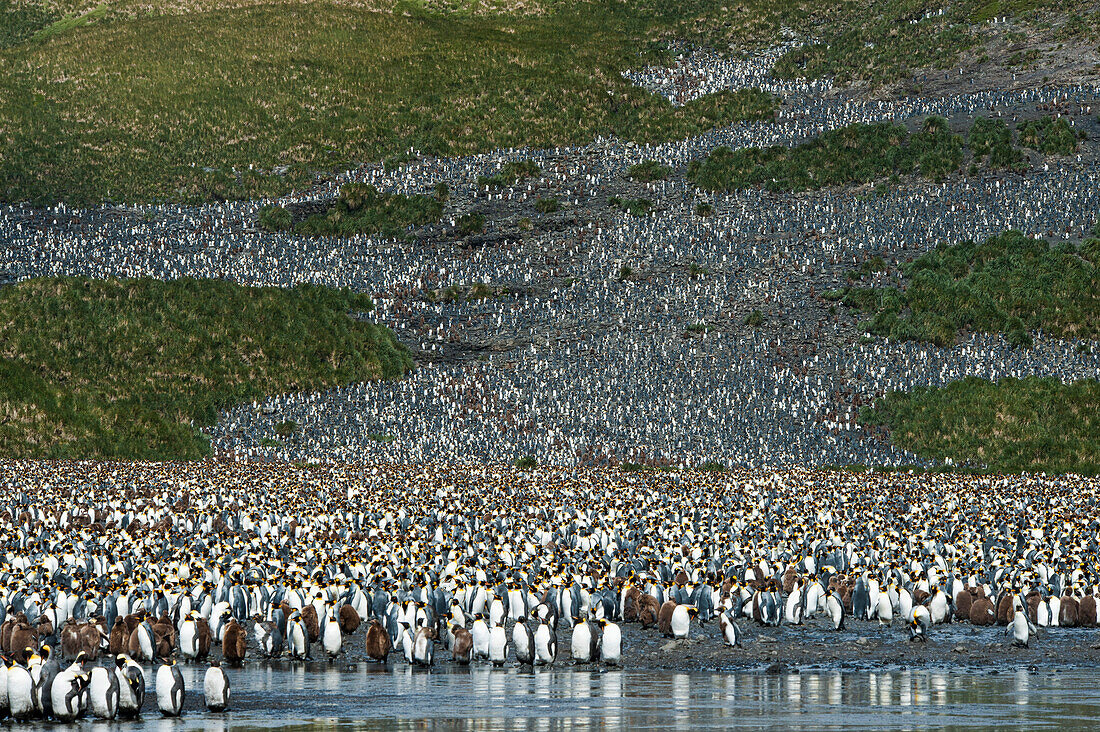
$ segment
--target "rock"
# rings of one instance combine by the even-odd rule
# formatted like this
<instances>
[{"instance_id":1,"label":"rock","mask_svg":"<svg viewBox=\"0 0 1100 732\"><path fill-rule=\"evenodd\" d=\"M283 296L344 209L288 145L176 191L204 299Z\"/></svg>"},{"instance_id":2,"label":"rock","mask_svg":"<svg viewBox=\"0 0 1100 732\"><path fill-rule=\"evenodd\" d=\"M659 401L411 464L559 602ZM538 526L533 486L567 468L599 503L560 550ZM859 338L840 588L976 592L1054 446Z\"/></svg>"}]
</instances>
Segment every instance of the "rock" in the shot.
<instances>
[{"instance_id":1,"label":"rock","mask_svg":"<svg viewBox=\"0 0 1100 732\"><path fill-rule=\"evenodd\" d=\"M953 652L958 653L968 653L968 649L962 645L957 645L953 648Z\"/></svg>"},{"instance_id":2,"label":"rock","mask_svg":"<svg viewBox=\"0 0 1100 732\"><path fill-rule=\"evenodd\" d=\"M768 666L765 670L765 674L778 674L782 673L786 670L786 666L783 663L777 662Z\"/></svg>"},{"instance_id":3,"label":"rock","mask_svg":"<svg viewBox=\"0 0 1100 732\"><path fill-rule=\"evenodd\" d=\"M856 639L856 644L862 646L867 646L871 643L868 637L863 636Z\"/></svg>"},{"instance_id":4,"label":"rock","mask_svg":"<svg viewBox=\"0 0 1100 732\"><path fill-rule=\"evenodd\" d=\"M758 637L758 642L765 644L776 643L777 639L773 637L769 636L762 636L764 635Z\"/></svg>"}]
</instances>

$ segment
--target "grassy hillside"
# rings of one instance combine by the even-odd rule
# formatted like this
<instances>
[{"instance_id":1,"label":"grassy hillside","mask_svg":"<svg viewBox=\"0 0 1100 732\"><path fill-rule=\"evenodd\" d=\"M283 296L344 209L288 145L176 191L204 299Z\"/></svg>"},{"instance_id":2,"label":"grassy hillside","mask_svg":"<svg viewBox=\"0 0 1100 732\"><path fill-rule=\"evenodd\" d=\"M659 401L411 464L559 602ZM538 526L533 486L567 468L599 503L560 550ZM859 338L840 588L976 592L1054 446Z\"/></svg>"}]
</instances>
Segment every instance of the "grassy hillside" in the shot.
<instances>
[{"instance_id":1,"label":"grassy hillside","mask_svg":"<svg viewBox=\"0 0 1100 732\"><path fill-rule=\"evenodd\" d=\"M646 36L653 19L615 0L570 5L544 15L472 15L397 8L403 12L375 12L360 6L318 2L276 2L227 8L200 1L192 12L130 16L118 10L42 38L27 37L0 52L0 200L139 201L173 200L196 201L280 194L310 184L314 171L331 171L400 154L412 147L434 154L465 154L499 147L586 142L603 133L644 141L680 138L738 119L770 117L773 100L760 92L713 95L681 109L628 83L619 72L657 58Z\"/></svg>"},{"instance_id":2,"label":"grassy hillside","mask_svg":"<svg viewBox=\"0 0 1100 732\"><path fill-rule=\"evenodd\" d=\"M369 297L320 287L248 288L217 280L88 280L76 278L34 279L0 289L0 455L7 457L64 457L147 459L194 459L208 452L208 442L190 425L212 425L218 408L286 391L320 389L357 381L399 377L413 365L408 353L386 328L352 319L348 314L372 309Z\"/></svg>"},{"instance_id":3,"label":"grassy hillside","mask_svg":"<svg viewBox=\"0 0 1100 732\"><path fill-rule=\"evenodd\" d=\"M1006 379L996 383L972 377L951 383L942 388L918 389L910 393L894 392L876 401L874 407L862 410L861 422L888 428L893 443L926 458L942 462L950 459L957 465L1000 472L1031 472L1100 474L1100 382L1087 379L1067 386L1050 378Z\"/></svg>"},{"instance_id":4,"label":"grassy hillside","mask_svg":"<svg viewBox=\"0 0 1100 732\"><path fill-rule=\"evenodd\" d=\"M1010 231L981 243L970 242L936 248L902 267L902 287L850 287L825 295L870 315L863 325L868 332L895 339L929 341L941 346L953 343L960 331L1004 333L1011 343L1024 346L1031 344L1031 333L1041 329L1052 336L1068 338L1095 338L1100 336L1100 239L1090 239L1079 248L1067 243L1054 245ZM877 266L852 274L858 280Z\"/></svg>"}]
</instances>

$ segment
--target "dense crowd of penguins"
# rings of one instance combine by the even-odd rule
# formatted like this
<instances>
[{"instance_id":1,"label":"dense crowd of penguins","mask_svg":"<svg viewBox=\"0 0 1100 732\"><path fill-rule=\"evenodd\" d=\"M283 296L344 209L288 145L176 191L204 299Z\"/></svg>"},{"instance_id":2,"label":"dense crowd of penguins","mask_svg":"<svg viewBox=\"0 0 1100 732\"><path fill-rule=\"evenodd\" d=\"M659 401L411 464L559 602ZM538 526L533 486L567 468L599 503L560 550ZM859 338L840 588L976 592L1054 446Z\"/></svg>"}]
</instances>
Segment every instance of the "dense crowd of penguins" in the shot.
<instances>
[{"instance_id":1,"label":"dense crowd of penguins","mask_svg":"<svg viewBox=\"0 0 1100 732\"><path fill-rule=\"evenodd\" d=\"M0 207L0 272L19 278L45 275L215 277L253 285L289 286L302 281L366 291L377 301L376 317L427 360L457 343L483 349L485 361L425 365L402 382L353 385L325 393L286 394L226 411L210 435L217 451L244 459L508 462L527 453L543 463L574 465L636 462L760 466L854 464L901 465L922 463L856 423L860 406L889 390L938 385L960 378L1042 375L1069 381L1100 376L1100 350L1036 335L1036 348L1021 352L998 337L968 336L952 349L882 341L856 345L851 319L832 315L817 298L873 253L903 261L939 243L979 239L1013 229L1059 241L1078 239L1093 229L1100 206L1100 171L1091 152L1040 166L1025 175L985 175L867 189L781 194L752 189L724 195L701 193L678 177L644 184L654 209L644 218L618 214L513 242L469 248L357 235L340 241L259 232L254 221L259 202L82 210ZM673 70L645 69L629 78L676 101L670 79L689 78L695 94L762 84L784 100L776 120L723 127L686 140L645 147L610 139L575 148L506 151L455 159L416 158L404 165L353 170L328 187L289 196L281 204L325 200L342 181L361 180L391 191L426 194L440 181L473 203L529 205L538 197L557 196L565 207L604 207L609 183L623 180L629 165L648 158L677 167L720 146L788 144L848 123L982 115L1055 114L1095 132L1098 89L1088 85L967 93L947 97L865 100L830 93L821 83L768 81L779 47L756 58L727 58L685 51ZM427 293L453 284L504 285L525 294L468 302L432 302ZM480 188L476 180L514 159L532 159L542 167L538 177L500 190ZM761 310L766 324L757 331L741 326L751 310ZM274 428L291 419L300 427L286 440ZM699 202L712 204L713 214L703 219L692 212Z\"/></svg>"},{"instance_id":2,"label":"dense crowd of penguins","mask_svg":"<svg viewBox=\"0 0 1100 732\"><path fill-rule=\"evenodd\" d=\"M146 675L155 669L156 708L165 715L180 715L187 692L178 663L210 663L202 684L205 704L214 711L228 708L230 687L225 668L264 659L336 661L355 643L374 662L413 664L630 664L622 628L629 623L673 639L716 634L737 654L744 624L814 626L844 631L852 619L896 625L900 640L924 641L941 622L1004 626L1014 645L1029 646L1038 627L1095 626L1100 567L1095 562L1100 482L1077 478L866 475L804 471L664 472L636 475L614 470L364 466L294 467L213 462L182 464L0 462L0 527L4 543L0 605L0 714L19 720L133 717L145 711Z\"/></svg>"}]
</instances>

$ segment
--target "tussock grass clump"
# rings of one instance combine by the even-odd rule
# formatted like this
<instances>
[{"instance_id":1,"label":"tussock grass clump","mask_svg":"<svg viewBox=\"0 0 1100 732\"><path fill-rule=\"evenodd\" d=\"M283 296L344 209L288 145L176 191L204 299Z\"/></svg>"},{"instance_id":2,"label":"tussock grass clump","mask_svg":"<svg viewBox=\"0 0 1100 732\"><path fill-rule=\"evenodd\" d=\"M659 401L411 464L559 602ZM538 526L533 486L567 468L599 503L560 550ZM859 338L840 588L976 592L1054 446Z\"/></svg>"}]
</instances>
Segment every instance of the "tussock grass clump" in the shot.
<instances>
[{"instance_id":1,"label":"tussock grass clump","mask_svg":"<svg viewBox=\"0 0 1100 732\"><path fill-rule=\"evenodd\" d=\"M523 160L519 161L509 161L502 166L500 172L492 176L479 176L477 182L479 186L494 189L499 189L536 176L541 172L541 168L533 161Z\"/></svg>"},{"instance_id":2,"label":"tussock grass clump","mask_svg":"<svg viewBox=\"0 0 1100 732\"><path fill-rule=\"evenodd\" d=\"M290 230L293 226L293 217L290 211L283 207L275 205L268 205L261 208L257 214L257 219L261 228L271 232L280 232Z\"/></svg>"},{"instance_id":3,"label":"tussock grass clump","mask_svg":"<svg viewBox=\"0 0 1100 732\"><path fill-rule=\"evenodd\" d=\"M295 228L298 233L308 236L349 236L357 234L381 234L385 236L398 236L409 227L428 224L442 217L442 204L437 197L422 195L407 196L380 192L375 186L352 182L341 187L337 202L325 212L313 215L298 224Z\"/></svg>"},{"instance_id":4,"label":"tussock grass clump","mask_svg":"<svg viewBox=\"0 0 1100 732\"><path fill-rule=\"evenodd\" d=\"M1048 155L1066 156L1077 151L1077 136L1064 118L1043 117L1036 120L1029 121L1020 126L1019 131L1020 144Z\"/></svg>"},{"instance_id":5,"label":"tussock grass clump","mask_svg":"<svg viewBox=\"0 0 1100 732\"><path fill-rule=\"evenodd\" d=\"M643 182L651 182L667 178L671 172L671 168L653 160L649 160L633 165L628 168L628 174L632 179Z\"/></svg>"},{"instance_id":6,"label":"tussock grass clump","mask_svg":"<svg viewBox=\"0 0 1100 732\"><path fill-rule=\"evenodd\" d=\"M485 229L485 218L483 214L479 212L470 212L457 217L455 225L455 231L458 236L465 237L477 234L483 233Z\"/></svg>"},{"instance_id":7,"label":"tussock grass clump","mask_svg":"<svg viewBox=\"0 0 1100 732\"><path fill-rule=\"evenodd\" d=\"M911 392L892 392L861 411L860 422L887 428L894 444L928 459L1001 472L1030 472L1100 474L1100 382L1094 379L1066 385L1049 378L1005 379L995 383L972 376L939 388L918 388Z\"/></svg>"},{"instance_id":8,"label":"tussock grass clump","mask_svg":"<svg viewBox=\"0 0 1100 732\"><path fill-rule=\"evenodd\" d=\"M558 199L554 198L538 198L535 203L535 208L537 212L545 214L553 213L560 210L560 203Z\"/></svg>"},{"instance_id":9,"label":"tussock grass clump","mask_svg":"<svg viewBox=\"0 0 1100 732\"><path fill-rule=\"evenodd\" d=\"M1054 245L1010 231L980 243L971 242L939 247L902 267L905 287L848 287L825 296L871 315L863 324L867 332L896 339L928 341L944 347L954 342L961 331L1004 333L1012 345L1031 346L1030 333L1040 329L1059 338L1094 338L1100 335L1100 240L1092 239L1079 248L1069 244Z\"/></svg>"},{"instance_id":10,"label":"tussock grass clump","mask_svg":"<svg viewBox=\"0 0 1100 732\"><path fill-rule=\"evenodd\" d=\"M196 428L214 424L218 409L281 392L324 389L348 383L402 376L412 365L411 358L387 328L351 319L349 312L367 312L373 307L368 297L347 291L302 285L292 288L249 288L218 280L89 280L77 278L31 279L0 290L0 455L13 458L197 459L209 453L209 444Z\"/></svg>"},{"instance_id":11,"label":"tussock grass clump","mask_svg":"<svg viewBox=\"0 0 1100 732\"><path fill-rule=\"evenodd\" d=\"M978 117L974 122L969 132L967 141L976 163L987 160L991 169L1012 169L1021 171L1026 169L1026 161L1020 151L1013 146L1012 132L1004 120Z\"/></svg>"}]
</instances>

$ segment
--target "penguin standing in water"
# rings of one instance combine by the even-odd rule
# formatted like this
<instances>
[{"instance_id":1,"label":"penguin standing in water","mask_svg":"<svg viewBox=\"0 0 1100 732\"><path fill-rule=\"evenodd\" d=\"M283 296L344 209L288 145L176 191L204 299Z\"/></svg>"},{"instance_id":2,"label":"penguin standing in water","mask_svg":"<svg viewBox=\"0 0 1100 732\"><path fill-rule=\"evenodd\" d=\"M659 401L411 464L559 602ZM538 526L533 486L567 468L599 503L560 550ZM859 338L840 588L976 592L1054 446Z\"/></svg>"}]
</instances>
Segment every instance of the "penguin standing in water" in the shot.
<instances>
[{"instance_id":1,"label":"penguin standing in water","mask_svg":"<svg viewBox=\"0 0 1100 732\"><path fill-rule=\"evenodd\" d=\"M473 640L470 631L463 627L456 625L453 628L452 657L454 661L462 665L467 665L471 662L473 655Z\"/></svg>"},{"instance_id":2,"label":"penguin standing in water","mask_svg":"<svg viewBox=\"0 0 1100 732\"><path fill-rule=\"evenodd\" d=\"M925 624L921 618L915 618L908 623L909 641L912 642L925 642L927 639Z\"/></svg>"},{"instance_id":3,"label":"penguin standing in water","mask_svg":"<svg viewBox=\"0 0 1100 732\"><path fill-rule=\"evenodd\" d=\"M602 631L600 636L599 653L600 658L604 664L618 666L621 660L622 640L621 631L618 625L602 617L599 622Z\"/></svg>"},{"instance_id":4,"label":"penguin standing in water","mask_svg":"<svg viewBox=\"0 0 1100 732\"><path fill-rule=\"evenodd\" d=\"M473 624L470 631L472 637L474 658L485 659L489 658L490 635L490 631L488 626L480 614L476 614Z\"/></svg>"},{"instance_id":5,"label":"penguin standing in water","mask_svg":"<svg viewBox=\"0 0 1100 732\"><path fill-rule=\"evenodd\" d=\"M384 662L393 646L389 634L378 620L374 619L370 624L365 635L365 649L368 656L374 660Z\"/></svg>"},{"instance_id":6,"label":"penguin standing in water","mask_svg":"<svg viewBox=\"0 0 1100 732\"><path fill-rule=\"evenodd\" d=\"M165 717L179 717L182 713L185 696L184 680L181 672L174 662L170 662L159 667L156 676L156 688L158 708Z\"/></svg>"},{"instance_id":7,"label":"penguin standing in water","mask_svg":"<svg viewBox=\"0 0 1100 732\"><path fill-rule=\"evenodd\" d=\"M296 659L309 658L309 648L307 631L301 617L301 613L295 610L290 618L287 627L287 648L292 658Z\"/></svg>"},{"instance_id":8,"label":"penguin standing in water","mask_svg":"<svg viewBox=\"0 0 1100 732\"><path fill-rule=\"evenodd\" d=\"M502 666L506 662L508 642L504 626L501 624L494 624L490 630L489 649L489 659L494 666Z\"/></svg>"},{"instance_id":9,"label":"penguin standing in water","mask_svg":"<svg viewBox=\"0 0 1100 732\"><path fill-rule=\"evenodd\" d=\"M330 604L326 617L326 621L322 635L323 647L325 652L330 660L334 660L341 650L342 646L342 632L338 621Z\"/></svg>"},{"instance_id":10,"label":"penguin standing in water","mask_svg":"<svg viewBox=\"0 0 1100 732\"><path fill-rule=\"evenodd\" d=\"M533 665L535 658L535 639L530 629L526 624L526 616L520 615L516 620L512 630L512 643L515 649L515 654L517 662L524 665Z\"/></svg>"},{"instance_id":11,"label":"penguin standing in water","mask_svg":"<svg viewBox=\"0 0 1100 732\"><path fill-rule=\"evenodd\" d=\"M845 610L844 605L841 599L835 591L829 593L825 601L827 613L833 625L834 630L844 630Z\"/></svg>"},{"instance_id":12,"label":"penguin standing in water","mask_svg":"<svg viewBox=\"0 0 1100 732\"><path fill-rule=\"evenodd\" d=\"M412 661L415 665L427 667L431 667L434 659L434 641L435 633L430 627L421 627L417 631L413 640L412 651Z\"/></svg>"},{"instance_id":13,"label":"penguin standing in water","mask_svg":"<svg viewBox=\"0 0 1100 732\"><path fill-rule=\"evenodd\" d=\"M598 661L598 636L592 623L579 618L574 618L575 623L571 638L571 653L574 663L586 663Z\"/></svg>"},{"instance_id":14,"label":"penguin standing in water","mask_svg":"<svg viewBox=\"0 0 1100 732\"><path fill-rule=\"evenodd\" d=\"M535 640L535 651L536 663L539 665L550 665L555 662L557 653L557 642L556 633L552 627L548 624L544 617L540 622L534 634Z\"/></svg>"},{"instance_id":15,"label":"penguin standing in water","mask_svg":"<svg viewBox=\"0 0 1100 732\"><path fill-rule=\"evenodd\" d=\"M51 699L54 719L64 722L70 722L76 720L83 712L81 701L87 677L70 667L59 672L55 678L51 687Z\"/></svg>"},{"instance_id":16,"label":"penguin standing in water","mask_svg":"<svg viewBox=\"0 0 1100 732\"><path fill-rule=\"evenodd\" d=\"M732 647L742 647L741 632L738 626L734 620L731 613L729 611L719 614L719 626L725 643Z\"/></svg>"},{"instance_id":17,"label":"penguin standing in water","mask_svg":"<svg viewBox=\"0 0 1100 732\"><path fill-rule=\"evenodd\" d=\"M93 716L102 720L114 720L118 713L121 693L119 680L113 669L97 666L91 670L89 682L90 705Z\"/></svg>"},{"instance_id":18,"label":"penguin standing in water","mask_svg":"<svg viewBox=\"0 0 1100 732\"><path fill-rule=\"evenodd\" d=\"M10 714L15 720L20 721L31 719L35 715L34 692L33 680L28 669L20 664L16 664L9 658L5 658L8 679L7 690Z\"/></svg>"},{"instance_id":19,"label":"penguin standing in water","mask_svg":"<svg viewBox=\"0 0 1100 732\"><path fill-rule=\"evenodd\" d=\"M213 712L224 712L228 707L230 696L230 686L227 674L217 661L214 661L205 673L203 686L205 703L208 709Z\"/></svg>"},{"instance_id":20,"label":"penguin standing in water","mask_svg":"<svg viewBox=\"0 0 1100 732\"><path fill-rule=\"evenodd\" d=\"M118 716L122 718L133 718L139 716L145 699L145 682L142 667L124 654L119 654L116 658L116 667L115 674L118 679L120 696L119 701Z\"/></svg>"},{"instance_id":21,"label":"penguin standing in water","mask_svg":"<svg viewBox=\"0 0 1100 732\"><path fill-rule=\"evenodd\" d=\"M52 717L52 697L51 692L53 682L60 671L60 665L57 658L57 654L53 653L49 645L44 645L41 650L44 661L37 671L38 677L35 685L36 689L36 697L39 710L46 718ZM83 661L83 653L77 653L77 661Z\"/></svg>"},{"instance_id":22,"label":"penguin standing in water","mask_svg":"<svg viewBox=\"0 0 1100 732\"><path fill-rule=\"evenodd\" d=\"M1031 634L1035 632L1035 628L1027 616L1027 611L1023 608L1016 608L1013 619L1005 631L1006 635L1012 634L1013 640L1013 646L1028 648Z\"/></svg>"}]
</instances>

